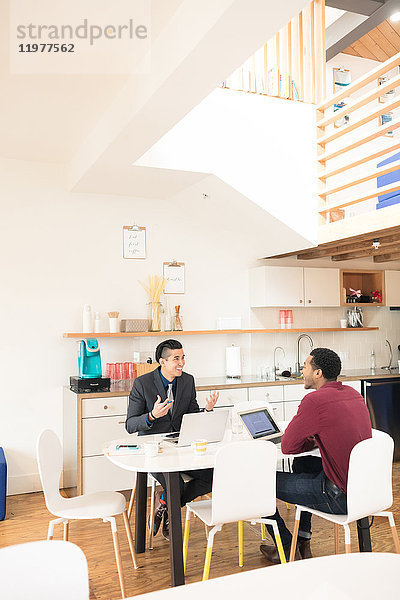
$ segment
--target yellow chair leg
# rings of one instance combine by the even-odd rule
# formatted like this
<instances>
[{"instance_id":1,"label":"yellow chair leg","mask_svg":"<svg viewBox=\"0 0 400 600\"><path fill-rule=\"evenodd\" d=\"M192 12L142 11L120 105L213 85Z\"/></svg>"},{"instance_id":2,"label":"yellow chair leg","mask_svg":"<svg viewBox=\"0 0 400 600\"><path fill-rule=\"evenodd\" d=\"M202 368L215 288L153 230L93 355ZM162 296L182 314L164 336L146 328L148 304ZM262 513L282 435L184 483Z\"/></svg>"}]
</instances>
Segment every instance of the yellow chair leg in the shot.
<instances>
[{"instance_id":1,"label":"yellow chair leg","mask_svg":"<svg viewBox=\"0 0 400 600\"><path fill-rule=\"evenodd\" d=\"M286 508L289 509L291 508L291 504L290 504L286 502L285 505L286 503Z\"/></svg>"},{"instance_id":2,"label":"yellow chair leg","mask_svg":"<svg viewBox=\"0 0 400 600\"><path fill-rule=\"evenodd\" d=\"M190 519L186 518L185 525L184 535L183 546L183 556L184 572L186 571L186 567L188 548L189 539L190 525Z\"/></svg>"},{"instance_id":3,"label":"yellow chair leg","mask_svg":"<svg viewBox=\"0 0 400 600\"><path fill-rule=\"evenodd\" d=\"M239 558L239 567L243 567L243 521L239 521L238 524L238 538Z\"/></svg>"},{"instance_id":4,"label":"yellow chair leg","mask_svg":"<svg viewBox=\"0 0 400 600\"><path fill-rule=\"evenodd\" d=\"M266 528L264 523L261 523L261 531L262 541L266 540Z\"/></svg>"},{"instance_id":5,"label":"yellow chair leg","mask_svg":"<svg viewBox=\"0 0 400 600\"><path fill-rule=\"evenodd\" d=\"M275 539L277 547L278 552L280 559L281 564L286 563L286 559L280 535L275 535Z\"/></svg>"},{"instance_id":6,"label":"yellow chair leg","mask_svg":"<svg viewBox=\"0 0 400 600\"><path fill-rule=\"evenodd\" d=\"M202 581L204 581L208 580L210 567L212 552L212 546L208 546L207 549L204 567Z\"/></svg>"}]
</instances>

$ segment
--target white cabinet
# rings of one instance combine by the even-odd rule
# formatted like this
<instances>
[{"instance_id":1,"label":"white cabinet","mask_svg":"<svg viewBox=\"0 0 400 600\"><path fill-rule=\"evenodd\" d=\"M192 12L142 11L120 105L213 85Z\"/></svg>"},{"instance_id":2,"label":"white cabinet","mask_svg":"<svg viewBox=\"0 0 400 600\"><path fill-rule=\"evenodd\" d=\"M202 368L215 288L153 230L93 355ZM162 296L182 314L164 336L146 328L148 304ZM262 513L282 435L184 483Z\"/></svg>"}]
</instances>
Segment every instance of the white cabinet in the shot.
<instances>
[{"instance_id":1,"label":"white cabinet","mask_svg":"<svg viewBox=\"0 0 400 600\"><path fill-rule=\"evenodd\" d=\"M315 268L304 268L304 300L305 306L322 306L329 307L340 306L340 274L339 269Z\"/></svg>"},{"instance_id":2,"label":"white cabinet","mask_svg":"<svg viewBox=\"0 0 400 600\"><path fill-rule=\"evenodd\" d=\"M250 269L250 307L280 306L304 306L303 280L303 267L286 267L265 266Z\"/></svg>"},{"instance_id":3,"label":"white cabinet","mask_svg":"<svg viewBox=\"0 0 400 600\"><path fill-rule=\"evenodd\" d=\"M318 307L325 306L329 307L340 306L340 269L290 267L263 266L250 269L249 275L250 295L250 306L254 308L270 306L314 306Z\"/></svg>"},{"instance_id":4,"label":"white cabinet","mask_svg":"<svg viewBox=\"0 0 400 600\"><path fill-rule=\"evenodd\" d=\"M396 307L400 306L400 271L391 271L387 270L385 273L385 281L386 301L386 305Z\"/></svg>"},{"instance_id":5,"label":"white cabinet","mask_svg":"<svg viewBox=\"0 0 400 600\"><path fill-rule=\"evenodd\" d=\"M248 388L233 388L231 389L225 389L219 390L219 397L218 401L217 406L229 406L248 401ZM213 389L206 391L197 391L196 395L197 401L201 409L205 407L205 400L210 394Z\"/></svg>"},{"instance_id":6,"label":"white cabinet","mask_svg":"<svg viewBox=\"0 0 400 600\"><path fill-rule=\"evenodd\" d=\"M283 390L283 386L268 386L264 387L259 387L249 388L249 401L264 401L269 404L273 411L273 415L277 421L284 421L285 419L284 415Z\"/></svg>"}]
</instances>

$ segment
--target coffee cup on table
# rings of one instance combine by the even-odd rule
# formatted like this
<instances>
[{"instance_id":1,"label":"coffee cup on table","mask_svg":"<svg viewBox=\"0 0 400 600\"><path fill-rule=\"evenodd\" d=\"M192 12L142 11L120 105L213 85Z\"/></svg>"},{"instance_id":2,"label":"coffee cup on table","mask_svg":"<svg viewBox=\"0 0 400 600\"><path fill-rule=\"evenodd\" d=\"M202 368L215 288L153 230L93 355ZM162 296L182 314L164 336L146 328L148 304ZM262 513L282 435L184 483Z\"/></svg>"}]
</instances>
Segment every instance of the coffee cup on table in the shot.
<instances>
[{"instance_id":1,"label":"coffee cup on table","mask_svg":"<svg viewBox=\"0 0 400 600\"><path fill-rule=\"evenodd\" d=\"M144 450L144 454L149 457L153 457L158 455L158 446L157 442L147 442L143 444Z\"/></svg>"},{"instance_id":2,"label":"coffee cup on table","mask_svg":"<svg viewBox=\"0 0 400 600\"><path fill-rule=\"evenodd\" d=\"M194 453L199 456L204 455L207 451L207 440L203 439L199 439L191 442L191 447Z\"/></svg>"}]
</instances>

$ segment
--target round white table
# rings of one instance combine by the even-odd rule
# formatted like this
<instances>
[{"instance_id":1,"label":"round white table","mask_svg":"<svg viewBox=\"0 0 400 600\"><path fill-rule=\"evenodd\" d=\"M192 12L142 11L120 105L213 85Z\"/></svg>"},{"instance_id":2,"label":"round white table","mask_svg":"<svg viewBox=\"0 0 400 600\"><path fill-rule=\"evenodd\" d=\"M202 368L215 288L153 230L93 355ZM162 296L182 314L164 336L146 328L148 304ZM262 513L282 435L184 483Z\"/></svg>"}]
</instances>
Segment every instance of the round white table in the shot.
<instances>
[{"instance_id":1,"label":"round white table","mask_svg":"<svg viewBox=\"0 0 400 600\"><path fill-rule=\"evenodd\" d=\"M169 525L170 540L171 586L183 585L185 582L183 566L181 513L179 472L201 469L213 468L216 452L220 447L233 441L248 440L249 436L245 433L235 435L228 429L222 442L209 444L205 456L195 455L191 447L177 447L162 441L161 446L163 452L154 457L145 456L142 450L137 453L126 454L110 453L108 449L115 448L116 444L136 443L140 445L153 441L159 442L164 439L162 435L131 436L109 442L103 453L114 465L137 473L135 507L135 552L140 553L145 552L147 495L147 474L160 472L164 474L167 486Z\"/></svg>"}]
</instances>

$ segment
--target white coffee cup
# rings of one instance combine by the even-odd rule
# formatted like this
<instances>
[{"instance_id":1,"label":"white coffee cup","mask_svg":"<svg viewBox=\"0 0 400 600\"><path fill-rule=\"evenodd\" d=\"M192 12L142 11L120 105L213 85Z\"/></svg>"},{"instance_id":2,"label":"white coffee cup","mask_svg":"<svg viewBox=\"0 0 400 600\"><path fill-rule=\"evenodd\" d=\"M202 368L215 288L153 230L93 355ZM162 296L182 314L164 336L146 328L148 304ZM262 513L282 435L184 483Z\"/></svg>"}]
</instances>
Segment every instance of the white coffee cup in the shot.
<instances>
[{"instance_id":1,"label":"white coffee cup","mask_svg":"<svg viewBox=\"0 0 400 600\"><path fill-rule=\"evenodd\" d=\"M347 326L347 320L345 319L340 319L340 327L342 328L346 328Z\"/></svg>"},{"instance_id":2,"label":"white coffee cup","mask_svg":"<svg viewBox=\"0 0 400 600\"><path fill-rule=\"evenodd\" d=\"M203 439L199 439L191 442L191 447L193 451L196 455L204 455L207 451L207 440Z\"/></svg>"},{"instance_id":3,"label":"white coffee cup","mask_svg":"<svg viewBox=\"0 0 400 600\"><path fill-rule=\"evenodd\" d=\"M144 446L144 454L149 457L153 457L158 455L158 444L155 442L146 442L148 443L144 443L143 448Z\"/></svg>"}]
</instances>

